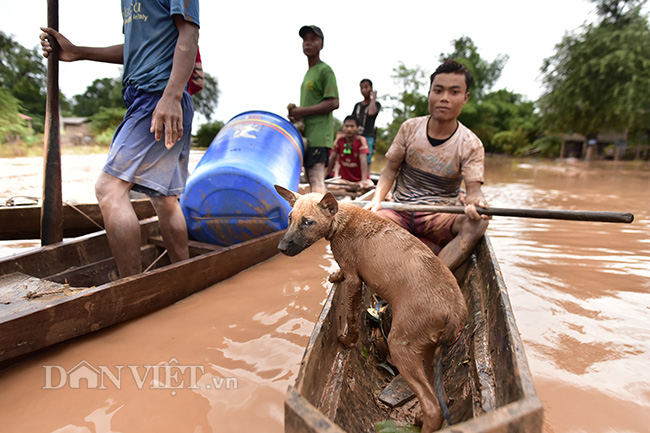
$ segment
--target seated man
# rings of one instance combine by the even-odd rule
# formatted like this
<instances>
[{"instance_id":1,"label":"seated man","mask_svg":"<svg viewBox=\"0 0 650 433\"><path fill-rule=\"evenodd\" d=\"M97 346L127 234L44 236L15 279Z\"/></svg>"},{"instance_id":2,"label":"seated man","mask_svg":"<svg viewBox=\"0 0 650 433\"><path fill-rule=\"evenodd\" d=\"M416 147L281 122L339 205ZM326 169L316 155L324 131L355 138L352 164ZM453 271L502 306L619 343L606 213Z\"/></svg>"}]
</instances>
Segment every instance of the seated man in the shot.
<instances>
[{"instance_id":1,"label":"seated man","mask_svg":"<svg viewBox=\"0 0 650 433\"><path fill-rule=\"evenodd\" d=\"M447 60L432 74L428 99L429 115L407 120L403 123L386 155L388 162L381 174L374 197L366 207L407 229L429 246L452 271L461 265L469 256L487 229L489 216L478 214L475 206L487 207L487 203L481 190L484 171L484 149L480 139L456 119L469 99L469 91L472 81L471 73L463 66L454 60ZM399 212L381 208L381 202L396 181L393 197L396 202L415 204L454 204L460 200L460 185L464 181L467 193L464 198L465 214L461 215L447 213Z\"/></svg>"},{"instance_id":2,"label":"seated man","mask_svg":"<svg viewBox=\"0 0 650 433\"><path fill-rule=\"evenodd\" d=\"M339 158L339 172L341 180L349 182L352 188L360 189L369 188L373 186L369 176L369 165L367 159L369 151L365 137L358 134L358 127L356 119L350 115L345 118L343 126L343 136L337 140L329 156L329 161L326 173L331 173L337 160Z\"/></svg>"}]
</instances>

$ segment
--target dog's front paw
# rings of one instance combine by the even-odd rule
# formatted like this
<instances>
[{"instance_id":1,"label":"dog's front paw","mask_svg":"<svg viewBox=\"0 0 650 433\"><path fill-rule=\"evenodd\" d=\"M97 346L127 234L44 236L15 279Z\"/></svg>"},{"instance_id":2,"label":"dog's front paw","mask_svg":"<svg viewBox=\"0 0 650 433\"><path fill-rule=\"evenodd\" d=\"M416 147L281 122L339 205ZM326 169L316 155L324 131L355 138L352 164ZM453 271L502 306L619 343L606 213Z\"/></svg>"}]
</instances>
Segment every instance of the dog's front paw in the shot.
<instances>
[{"instance_id":1,"label":"dog's front paw","mask_svg":"<svg viewBox=\"0 0 650 433\"><path fill-rule=\"evenodd\" d=\"M331 274L330 273L329 280L332 283L337 283L342 282L345 278L344 274L343 274L342 270L339 270L335 272Z\"/></svg>"}]
</instances>

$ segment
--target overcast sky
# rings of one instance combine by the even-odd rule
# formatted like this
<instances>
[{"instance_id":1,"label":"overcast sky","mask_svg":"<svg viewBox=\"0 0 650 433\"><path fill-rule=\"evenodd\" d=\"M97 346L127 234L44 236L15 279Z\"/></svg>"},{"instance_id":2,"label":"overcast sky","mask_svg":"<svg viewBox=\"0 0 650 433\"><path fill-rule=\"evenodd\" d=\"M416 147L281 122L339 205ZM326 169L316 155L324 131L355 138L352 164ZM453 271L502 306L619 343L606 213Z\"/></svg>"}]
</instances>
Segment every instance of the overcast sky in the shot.
<instances>
[{"instance_id":1,"label":"overcast sky","mask_svg":"<svg viewBox=\"0 0 650 433\"><path fill-rule=\"evenodd\" d=\"M221 96L212 120L227 121L244 110L264 110L285 116L288 102L299 103L299 88L307 66L298 31L303 24L320 25L325 37L321 59L332 67L337 77L341 107L333 114L342 120L360 99L359 81L366 77L372 80L380 98L387 93L397 94L398 90L391 76L394 68L402 61L409 69L418 66L431 74L439 62L439 54L452 51L452 41L463 36L471 37L484 60L493 61L500 53L510 56L495 89L509 89L535 101L541 94L540 68L544 59L554 54L556 45L567 32L573 32L586 22L595 20L594 5L586 0L557 0L535 1L509 0L467 0L449 1L425 0L378 1L336 0L314 2L293 0L201 1L200 46L204 70L218 80ZM120 5L118 1L59 0L60 31L78 45L102 46L122 43ZM0 0L0 29L28 48L38 46L39 26L47 24L47 0ZM62 63L60 70L60 90L68 97L82 93L96 78L117 77L120 73L119 67L90 62ZM390 112L380 113L377 123L382 126L390 122Z\"/></svg>"}]
</instances>

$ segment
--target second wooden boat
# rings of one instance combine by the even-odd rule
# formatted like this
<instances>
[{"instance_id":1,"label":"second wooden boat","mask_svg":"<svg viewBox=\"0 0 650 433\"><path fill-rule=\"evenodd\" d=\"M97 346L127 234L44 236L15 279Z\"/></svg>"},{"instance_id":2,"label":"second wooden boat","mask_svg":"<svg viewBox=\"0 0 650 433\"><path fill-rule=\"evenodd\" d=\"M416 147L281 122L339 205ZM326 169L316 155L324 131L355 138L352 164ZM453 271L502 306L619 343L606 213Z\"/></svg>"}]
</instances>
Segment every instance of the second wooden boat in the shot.
<instances>
[{"instance_id":1,"label":"second wooden boat","mask_svg":"<svg viewBox=\"0 0 650 433\"><path fill-rule=\"evenodd\" d=\"M104 231L40 248L0 260L0 367L5 366L35 351L145 314L169 305L191 294L209 287L277 254L277 246L285 231L279 231L228 247L222 247L190 241L191 259L170 265L158 227L157 218L141 221L141 249L144 273L118 280L116 266Z\"/></svg>"},{"instance_id":2,"label":"second wooden boat","mask_svg":"<svg viewBox=\"0 0 650 433\"><path fill-rule=\"evenodd\" d=\"M42 208L40 204L27 205L0 206L0 240L40 239L41 213ZM64 203L62 216L63 232L63 237L68 238L80 236L103 229L103 219L98 204L94 203L78 204L72 204ZM141 220L155 216L155 212L149 199L131 200L137 216Z\"/></svg>"}]
</instances>

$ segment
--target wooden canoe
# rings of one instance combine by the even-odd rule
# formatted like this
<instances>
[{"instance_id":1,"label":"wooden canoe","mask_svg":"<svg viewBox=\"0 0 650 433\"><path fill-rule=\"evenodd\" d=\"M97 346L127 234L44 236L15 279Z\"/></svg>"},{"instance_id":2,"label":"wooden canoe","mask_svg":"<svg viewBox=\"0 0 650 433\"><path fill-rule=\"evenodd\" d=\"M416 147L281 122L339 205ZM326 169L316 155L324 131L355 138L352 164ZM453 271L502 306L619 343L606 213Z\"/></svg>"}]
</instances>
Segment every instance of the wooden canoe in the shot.
<instances>
[{"instance_id":1,"label":"wooden canoe","mask_svg":"<svg viewBox=\"0 0 650 433\"><path fill-rule=\"evenodd\" d=\"M285 231L280 231L228 247L222 247L190 241L191 259L171 265L166 254L161 256L164 249L162 238L159 233L157 218L140 221L143 270L155 262L152 269L128 278L116 279L117 271L104 231L36 249L0 261L0 367L4 367L33 352L66 340L98 330L145 314L169 305L191 294L211 286L277 254L277 246Z\"/></svg>"},{"instance_id":2,"label":"wooden canoe","mask_svg":"<svg viewBox=\"0 0 650 433\"><path fill-rule=\"evenodd\" d=\"M374 193L374 189L379 179L379 174L375 173L371 173L370 178L373 182L373 187L369 188L360 188L358 184L359 183L347 181L338 177L327 179L325 180L325 184L327 191L332 193L338 200L358 200L362 197L368 197L370 191ZM306 194L310 192L310 187L309 183L304 182L299 184L298 193L302 194Z\"/></svg>"},{"instance_id":3,"label":"wooden canoe","mask_svg":"<svg viewBox=\"0 0 650 433\"><path fill-rule=\"evenodd\" d=\"M41 213L41 205L30 205L0 206L0 240L40 239ZM64 203L62 216L63 230L63 238L77 237L103 229L103 219L98 204L70 204ZM151 203L148 199L131 200L139 220L141 220L155 216L155 212Z\"/></svg>"},{"instance_id":4,"label":"wooden canoe","mask_svg":"<svg viewBox=\"0 0 650 433\"><path fill-rule=\"evenodd\" d=\"M468 305L467 325L458 341L446 351L443 369L443 382L453 425L445 431L470 433L486 432L541 432L543 423L542 404L535 390L504 282L488 238L484 237L471 258L455 273ZM288 389L285 401L285 432L333 433L338 432L376 432L392 422L393 426L411 422L418 404L415 398L400 406L391 407L380 400L380 395L394 378L387 370L379 365L381 360L368 337L368 330L372 325L364 310L362 335L356 347L350 350L344 349L337 342L337 322L341 294L334 285L315 327L302 361L295 385ZM371 301L367 292L365 309Z\"/></svg>"}]
</instances>

